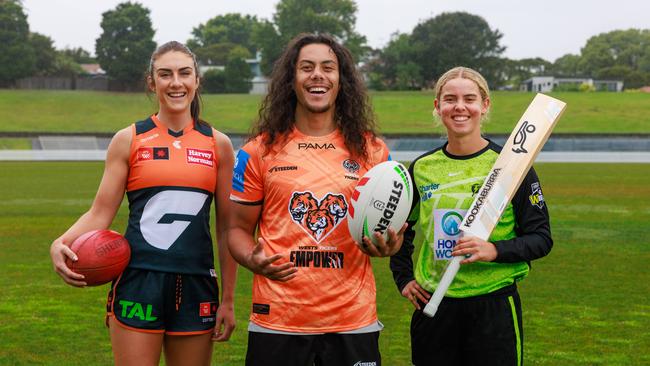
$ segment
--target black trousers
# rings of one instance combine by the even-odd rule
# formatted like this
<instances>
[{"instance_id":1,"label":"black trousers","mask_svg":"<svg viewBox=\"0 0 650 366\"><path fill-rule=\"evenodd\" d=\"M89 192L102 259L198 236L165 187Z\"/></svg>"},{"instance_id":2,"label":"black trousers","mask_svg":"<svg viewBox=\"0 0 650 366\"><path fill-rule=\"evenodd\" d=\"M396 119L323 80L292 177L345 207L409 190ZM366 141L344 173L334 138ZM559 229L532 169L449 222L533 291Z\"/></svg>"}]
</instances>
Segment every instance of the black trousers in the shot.
<instances>
[{"instance_id":1,"label":"black trousers","mask_svg":"<svg viewBox=\"0 0 650 366\"><path fill-rule=\"evenodd\" d=\"M523 332L520 297L514 284L489 294L461 299L444 297L435 316L431 318L416 310L412 316L411 327L412 359L415 366L435 365L467 365L521 366L523 359Z\"/></svg>"}]
</instances>

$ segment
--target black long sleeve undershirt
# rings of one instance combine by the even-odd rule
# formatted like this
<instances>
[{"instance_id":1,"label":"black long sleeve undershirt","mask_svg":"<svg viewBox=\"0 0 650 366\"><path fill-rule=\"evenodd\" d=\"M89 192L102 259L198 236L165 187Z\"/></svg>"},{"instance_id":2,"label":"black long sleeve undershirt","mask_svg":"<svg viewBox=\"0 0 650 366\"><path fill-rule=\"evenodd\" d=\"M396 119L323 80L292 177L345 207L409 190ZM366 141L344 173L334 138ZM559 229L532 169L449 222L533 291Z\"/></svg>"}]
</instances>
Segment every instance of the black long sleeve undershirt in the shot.
<instances>
[{"instance_id":1,"label":"black long sleeve undershirt","mask_svg":"<svg viewBox=\"0 0 650 366\"><path fill-rule=\"evenodd\" d=\"M414 225L417 223L414 221L408 221L408 227L404 233L404 238L403 243L400 249L397 253L390 257L390 268L392 272L394 280L400 292L408 283L414 279L412 255L414 251L414 246L413 242L415 235Z\"/></svg>"},{"instance_id":2,"label":"black long sleeve undershirt","mask_svg":"<svg viewBox=\"0 0 650 366\"><path fill-rule=\"evenodd\" d=\"M543 257L549 253L553 245L551 234L548 210L545 202L541 201L541 204L535 204L531 202L530 197L536 194L541 194L541 188L538 193L533 191L533 184L539 186L539 180L535 170L531 168L520 186L511 202L512 202L516 223L515 228L516 237L508 240L494 241L497 251L497 258L493 261L502 263L527 262Z\"/></svg>"}]
</instances>

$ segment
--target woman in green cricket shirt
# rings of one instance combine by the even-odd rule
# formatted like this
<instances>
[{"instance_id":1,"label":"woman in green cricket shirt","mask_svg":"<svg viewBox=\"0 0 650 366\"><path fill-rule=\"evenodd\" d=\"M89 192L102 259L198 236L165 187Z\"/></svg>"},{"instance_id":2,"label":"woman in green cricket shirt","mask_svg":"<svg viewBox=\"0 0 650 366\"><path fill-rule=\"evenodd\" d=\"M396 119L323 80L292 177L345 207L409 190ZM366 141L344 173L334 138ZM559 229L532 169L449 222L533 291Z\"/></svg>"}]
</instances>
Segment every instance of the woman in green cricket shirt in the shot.
<instances>
[{"instance_id":1,"label":"woman in green cricket shirt","mask_svg":"<svg viewBox=\"0 0 650 366\"><path fill-rule=\"evenodd\" d=\"M481 135L481 123L487 114L491 104L487 82L477 71L463 67L455 67L441 76L436 85L435 112L446 129L448 141L442 146L424 154L414 160L409 169L415 185L415 196L402 249L390 259L391 270L399 290L415 307L411 322L412 361L414 365L521 365L523 358L523 336L521 306L516 284L528 274L531 261L549 254L553 243L551 236L548 212L543 197L539 181L534 169L530 170L487 241L474 237L460 237L459 225L502 148ZM433 318L426 317L421 311L439 282L451 256L465 256L460 269ZM419 225L418 235L423 235L422 245L414 269L412 257L414 249L415 225Z\"/></svg>"}]
</instances>

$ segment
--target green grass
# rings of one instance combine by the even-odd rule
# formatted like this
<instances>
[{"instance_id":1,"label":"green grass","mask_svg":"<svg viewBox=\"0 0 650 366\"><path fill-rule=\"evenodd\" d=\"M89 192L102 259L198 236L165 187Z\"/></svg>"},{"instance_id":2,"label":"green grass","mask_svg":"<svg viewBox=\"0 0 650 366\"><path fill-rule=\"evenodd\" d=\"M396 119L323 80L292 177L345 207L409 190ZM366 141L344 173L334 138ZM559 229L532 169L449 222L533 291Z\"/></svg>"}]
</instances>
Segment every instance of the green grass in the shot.
<instances>
[{"instance_id":1,"label":"green grass","mask_svg":"<svg viewBox=\"0 0 650 366\"><path fill-rule=\"evenodd\" d=\"M144 93L121 93L65 91L0 90L0 132L113 132L156 111L155 100L148 99ZM650 93L554 93L550 94L567 102L568 108L562 120L555 129L555 134L570 133L650 133ZM431 92L371 92L381 133L438 134L442 132L441 127L433 128L433 96ZM233 133L246 133L255 119L261 97L256 95L204 95L204 117L222 131ZM509 134L533 97L533 93L507 92L493 92L493 107L490 118L483 129L488 133L504 133Z\"/></svg>"},{"instance_id":2,"label":"green grass","mask_svg":"<svg viewBox=\"0 0 650 366\"><path fill-rule=\"evenodd\" d=\"M0 138L0 150L30 150L32 147L31 139L27 138Z\"/></svg>"},{"instance_id":3,"label":"green grass","mask_svg":"<svg viewBox=\"0 0 650 366\"><path fill-rule=\"evenodd\" d=\"M534 262L530 276L520 283L524 313L525 345L525 365L650 365L650 273L647 269L650 262L650 210L647 200L650 195L650 164L538 164L537 168L551 215L555 247L549 256ZM102 163L88 162L24 163L0 161L0 191L4 193L0 206L0 365L84 365L111 364L112 360L103 311L107 287L77 289L64 285L51 269L48 250L50 242L76 220L90 205L100 179ZM377 259L373 261L378 289L378 309L380 318L386 327L379 339L385 365L410 365L409 325L411 308L397 293L390 274L387 259ZM250 307L251 274L240 268L236 297L237 330L229 343L215 345L214 362L220 365L242 365L245 353L247 317ZM120 232L125 228L127 207L124 203L112 227Z\"/></svg>"}]
</instances>

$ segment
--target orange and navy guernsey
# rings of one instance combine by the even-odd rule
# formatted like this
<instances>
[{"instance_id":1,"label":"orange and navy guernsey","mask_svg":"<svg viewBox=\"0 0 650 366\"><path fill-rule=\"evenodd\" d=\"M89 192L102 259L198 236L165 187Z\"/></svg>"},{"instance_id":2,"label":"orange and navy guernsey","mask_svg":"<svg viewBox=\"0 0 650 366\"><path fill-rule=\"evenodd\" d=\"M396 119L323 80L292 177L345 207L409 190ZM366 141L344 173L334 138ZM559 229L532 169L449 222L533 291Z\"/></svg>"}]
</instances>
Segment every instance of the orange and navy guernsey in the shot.
<instances>
[{"instance_id":1,"label":"orange and navy guernsey","mask_svg":"<svg viewBox=\"0 0 650 366\"><path fill-rule=\"evenodd\" d=\"M292 261L298 269L297 276L286 282L274 281L260 275L254 275L251 320L254 324L277 331L312 333L328 333L355 330L377 322L376 309L376 287L369 257L358 249L349 233L346 216L350 208L350 199L358 180L371 167L390 158L388 150L383 141L368 139L369 162L365 164L353 159L344 144L343 136L338 130L326 136L316 137L304 135L295 128L267 152L260 136L244 145L239 151L235 163L231 200L243 204L263 206L258 224L259 235L268 243L264 248L266 255L282 254L285 260Z\"/></svg>"},{"instance_id":2,"label":"orange and navy guernsey","mask_svg":"<svg viewBox=\"0 0 650 366\"><path fill-rule=\"evenodd\" d=\"M126 190L130 211L128 225L125 235L131 246L131 257L129 268L197 275L214 275L214 261L210 228L210 209L216 186L218 157L212 128L207 124L193 123L181 131L175 132L165 127L155 115L132 125L133 136L130 151L128 180Z\"/></svg>"}]
</instances>

